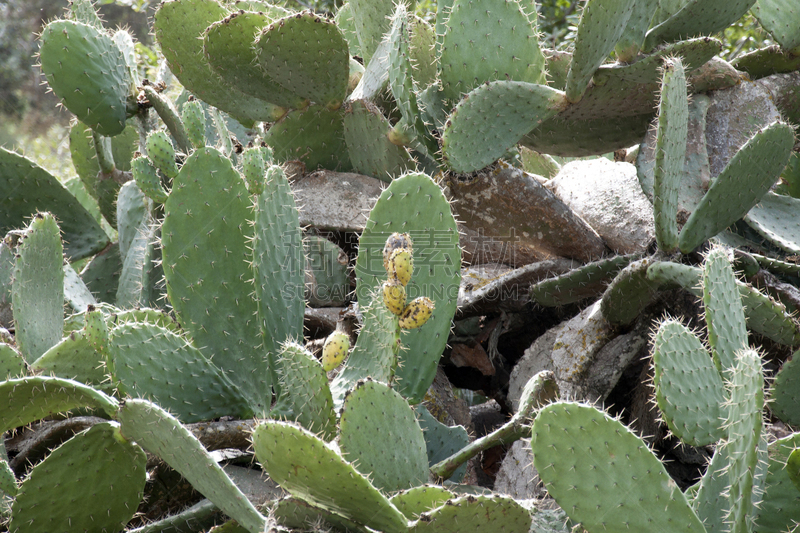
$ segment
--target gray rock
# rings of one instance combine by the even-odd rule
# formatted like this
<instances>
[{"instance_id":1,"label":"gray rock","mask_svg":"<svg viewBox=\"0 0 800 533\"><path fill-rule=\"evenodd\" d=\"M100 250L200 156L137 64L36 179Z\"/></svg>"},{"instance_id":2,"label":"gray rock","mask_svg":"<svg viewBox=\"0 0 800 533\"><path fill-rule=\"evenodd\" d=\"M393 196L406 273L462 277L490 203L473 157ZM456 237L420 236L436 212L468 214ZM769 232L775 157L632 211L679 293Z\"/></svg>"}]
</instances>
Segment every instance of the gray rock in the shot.
<instances>
[{"instance_id":1,"label":"gray rock","mask_svg":"<svg viewBox=\"0 0 800 533\"><path fill-rule=\"evenodd\" d=\"M564 166L559 174L548 183L548 187L579 216L589 224L603 239L608 247L620 254L643 252L654 238L654 223L652 206L642 191L636 176L636 168L629 163L623 162L616 163L603 158L590 160L574 161Z\"/></svg>"},{"instance_id":2,"label":"gray rock","mask_svg":"<svg viewBox=\"0 0 800 533\"><path fill-rule=\"evenodd\" d=\"M465 181L452 180L448 183L449 197L454 201L453 209L461 223L459 229L463 232L462 245L466 259L474 264L493 262L519 266L555 257L564 257L586 262L601 255L606 251L602 240L592 228L531 175L519 169L502 164Z\"/></svg>"},{"instance_id":3,"label":"gray rock","mask_svg":"<svg viewBox=\"0 0 800 533\"><path fill-rule=\"evenodd\" d=\"M497 474L494 487L495 492L507 495L517 500L540 498L544 496L545 490L533 465L533 457L528 439L515 441L508 451Z\"/></svg>"},{"instance_id":4,"label":"gray rock","mask_svg":"<svg viewBox=\"0 0 800 533\"><path fill-rule=\"evenodd\" d=\"M322 170L298 178L292 182L292 189L300 211L300 225L310 225L320 229L339 231L362 231L370 211L380 195L384 184L380 180L358 174Z\"/></svg>"},{"instance_id":5,"label":"gray rock","mask_svg":"<svg viewBox=\"0 0 800 533\"><path fill-rule=\"evenodd\" d=\"M514 367L511 373L509 381L509 390L507 398L512 405L514 412L518 410L521 393L529 379L541 371L546 370L554 370L551 354L558 333L559 325L548 330L534 341Z\"/></svg>"}]
</instances>

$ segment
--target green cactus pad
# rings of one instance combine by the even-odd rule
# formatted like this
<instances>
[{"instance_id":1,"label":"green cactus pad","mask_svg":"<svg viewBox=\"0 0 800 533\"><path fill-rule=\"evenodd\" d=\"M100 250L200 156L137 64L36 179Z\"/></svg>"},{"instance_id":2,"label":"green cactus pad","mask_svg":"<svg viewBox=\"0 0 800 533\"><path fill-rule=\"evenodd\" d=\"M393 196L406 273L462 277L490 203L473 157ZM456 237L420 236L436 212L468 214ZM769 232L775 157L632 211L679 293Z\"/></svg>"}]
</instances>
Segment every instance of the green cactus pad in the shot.
<instances>
[{"instance_id":1,"label":"green cactus pad","mask_svg":"<svg viewBox=\"0 0 800 533\"><path fill-rule=\"evenodd\" d=\"M216 0L177 0L161 4L155 16L154 27L156 38L172 72L185 87L199 98L241 120L253 120L274 121L285 113L284 109L250 96L229 85L213 71L203 52L203 33L207 27L228 15L228 11Z\"/></svg>"},{"instance_id":2,"label":"green cactus pad","mask_svg":"<svg viewBox=\"0 0 800 533\"><path fill-rule=\"evenodd\" d=\"M397 340L397 319L384 305L381 298L369 299L367 307L361 307L363 318L363 326L359 332L358 338L354 347L340 371L331 383L331 389L336 406L340 408L347 392L356 386L359 380L369 377L382 382L391 383L398 365L395 347Z\"/></svg>"},{"instance_id":3,"label":"green cactus pad","mask_svg":"<svg viewBox=\"0 0 800 533\"><path fill-rule=\"evenodd\" d=\"M612 64L600 66L594 76L594 84L604 84L622 81L644 84L657 83L661 81L663 64L667 59L679 57L685 73L689 73L699 68L721 51L723 47L722 42L713 38L705 37L682 41L670 44L631 64Z\"/></svg>"},{"instance_id":4,"label":"green cactus pad","mask_svg":"<svg viewBox=\"0 0 800 533\"><path fill-rule=\"evenodd\" d=\"M619 271L640 257L639 253L615 256L586 264L573 269L568 273L544 280L531 285L529 292L529 297L532 302L547 307L555 307L576 302L601 295L610 281L614 278Z\"/></svg>"},{"instance_id":5,"label":"green cactus pad","mask_svg":"<svg viewBox=\"0 0 800 533\"><path fill-rule=\"evenodd\" d=\"M103 26L102 22L94 6L93 0L71 0L69 7L69 18L86 24L102 30Z\"/></svg>"},{"instance_id":6,"label":"green cactus pad","mask_svg":"<svg viewBox=\"0 0 800 533\"><path fill-rule=\"evenodd\" d=\"M261 31L257 37L254 46L258 59L258 63L267 75L285 89L316 104L331 109L337 109L344 99L349 77L349 54L346 40L334 22L319 17L309 12L303 12L280 19Z\"/></svg>"},{"instance_id":7,"label":"green cactus pad","mask_svg":"<svg viewBox=\"0 0 800 533\"><path fill-rule=\"evenodd\" d=\"M628 325L638 318L642 310L652 302L659 289L659 284L648 279L647 273L653 259L645 258L631 263L617 274L602 296L601 311L606 320L615 325Z\"/></svg>"},{"instance_id":8,"label":"green cactus pad","mask_svg":"<svg viewBox=\"0 0 800 533\"><path fill-rule=\"evenodd\" d=\"M626 28L635 4L635 0L594 0L584 6L576 34L572 61L567 77L565 90L567 98L571 103L580 100L597 68L603 63L622 36Z\"/></svg>"},{"instance_id":9,"label":"green cactus pad","mask_svg":"<svg viewBox=\"0 0 800 533\"><path fill-rule=\"evenodd\" d=\"M213 148L204 148L194 152L185 162L173 184L173 188L165 205L165 218L162 229L163 265L168 295L181 324L189 331L197 346L226 374L237 373L237 383L256 411L268 407L271 399L271 378L261 342L261 327L257 319L257 302L251 297L253 273L248 261L254 229L250 223L252 206L244 182L232 165L231 161Z\"/></svg>"},{"instance_id":10,"label":"green cactus pad","mask_svg":"<svg viewBox=\"0 0 800 533\"><path fill-rule=\"evenodd\" d=\"M786 466L791 454L800 447L800 433L795 433L773 442L769 446L769 455L768 468L765 483L765 491L759 506L753 513L756 531L768 533L779 533L792 530L796 525L797 517L800 512L800 494L792 482Z\"/></svg>"},{"instance_id":11,"label":"green cactus pad","mask_svg":"<svg viewBox=\"0 0 800 533\"><path fill-rule=\"evenodd\" d=\"M626 26L620 38L615 46L615 52L618 61L626 63L633 62L636 58L639 51L644 41L646 33L650 26L650 22L659 4L659 0L637 0L634 5Z\"/></svg>"},{"instance_id":12,"label":"green cactus pad","mask_svg":"<svg viewBox=\"0 0 800 533\"><path fill-rule=\"evenodd\" d=\"M464 173L478 170L495 161L522 138L525 134L556 114L566 106L564 93L542 85L512 81L494 81L475 88L460 101L449 117L442 136L442 148L445 164L454 171Z\"/></svg>"},{"instance_id":13,"label":"green cactus pad","mask_svg":"<svg viewBox=\"0 0 800 533\"><path fill-rule=\"evenodd\" d=\"M653 342L654 383L657 403L671 432L686 443L696 446L704 446L717 441L724 436L722 423L726 413L722 405L726 397L724 383L708 352L697 337L679 322L668 320L661 324Z\"/></svg>"},{"instance_id":14,"label":"green cactus pad","mask_svg":"<svg viewBox=\"0 0 800 533\"><path fill-rule=\"evenodd\" d=\"M66 264L63 266L64 280L64 299L71 309L78 312L86 310L88 305L95 305L97 302L87 287L78 274L71 265Z\"/></svg>"},{"instance_id":15,"label":"green cactus pad","mask_svg":"<svg viewBox=\"0 0 800 533\"><path fill-rule=\"evenodd\" d=\"M124 263L124 261L128 254L134 239L140 230L142 223L148 220L148 207L146 199L142 192L134 182L128 182L120 189L120 193L117 200L118 217L119 250Z\"/></svg>"},{"instance_id":16,"label":"green cactus pad","mask_svg":"<svg viewBox=\"0 0 800 533\"><path fill-rule=\"evenodd\" d=\"M266 165L260 147L248 147L242 154L242 174L247 186L249 192L254 195L260 195L263 191L266 172Z\"/></svg>"},{"instance_id":17,"label":"green cactus pad","mask_svg":"<svg viewBox=\"0 0 800 533\"><path fill-rule=\"evenodd\" d=\"M693 507L698 516L704 523L707 531L728 531L725 522L730 510L730 501L726 494L729 484L727 469L730 460L727 453L723 447L717 447L711 460L699 484L696 496L692 502Z\"/></svg>"},{"instance_id":18,"label":"green cactus pad","mask_svg":"<svg viewBox=\"0 0 800 533\"><path fill-rule=\"evenodd\" d=\"M20 353L11 345L4 343L0 343L0 382L12 378L22 377L26 372L26 362Z\"/></svg>"},{"instance_id":19,"label":"green cactus pad","mask_svg":"<svg viewBox=\"0 0 800 533\"><path fill-rule=\"evenodd\" d=\"M135 183L144 194L155 202L160 203L164 203L167 197L167 193L164 189L155 167L148 158L141 156L136 158L132 162L132 172Z\"/></svg>"},{"instance_id":20,"label":"green cactus pad","mask_svg":"<svg viewBox=\"0 0 800 533\"><path fill-rule=\"evenodd\" d=\"M800 252L800 222L796 216L800 207L800 199L769 192L761 198L759 203L750 210L744 218L748 225L773 244L785 251L796 254Z\"/></svg>"},{"instance_id":21,"label":"green cactus pad","mask_svg":"<svg viewBox=\"0 0 800 533\"><path fill-rule=\"evenodd\" d=\"M413 523L409 529L410 533L477 533L491 531L525 532L531 528L531 517L527 510L514 500L509 497L492 494L491 495L463 496L448 501L443 505L429 512L423 513L417 521Z\"/></svg>"},{"instance_id":22,"label":"green cactus pad","mask_svg":"<svg viewBox=\"0 0 800 533\"><path fill-rule=\"evenodd\" d=\"M737 152L713 182L698 206L689 218L681 231L679 247L683 253L689 253L709 238L717 234L749 211L767 192L776 181L787 163L794 143L793 127L785 123L776 122L759 131Z\"/></svg>"},{"instance_id":23,"label":"green cactus pad","mask_svg":"<svg viewBox=\"0 0 800 533\"><path fill-rule=\"evenodd\" d=\"M169 411L177 418L186 423L198 422L226 416L247 417L252 416L252 411L234 383L229 379L197 349L169 330L150 324L129 323L113 328L109 333L110 340L109 351L113 379L120 393L133 397L144 397L150 399Z\"/></svg>"},{"instance_id":24,"label":"green cactus pad","mask_svg":"<svg viewBox=\"0 0 800 533\"><path fill-rule=\"evenodd\" d=\"M308 101L294 91L283 87L269 75L269 71L258 67L258 58L254 44L257 34L264 28L270 25L274 20L271 16L263 12L236 12L210 26L204 31L204 52L212 68L226 83L251 96L285 108L303 108L308 105Z\"/></svg>"},{"instance_id":25,"label":"green cactus pad","mask_svg":"<svg viewBox=\"0 0 800 533\"><path fill-rule=\"evenodd\" d=\"M439 507L449 500L454 499L456 495L443 487L432 485L422 485L398 492L389 500L410 520L415 520L419 518L420 514L427 512Z\"/></svg>"},{"instance_id":26,"label":"green cactus pad","mask_svg":"<svg viewBox=\"0 0 800 533\"><path fill-rule=\"evenodd\" d=\"M683 65L680 58L665 59L660 97L654 175L654 191L653 196L656 240L661 251L669 252L677 248L678 240L677 214L678 210L678 194L680 188L686 150L686 142L688 127L688 99L686 89L686 81Z\"/></svg>"},{"instance_id":27,"label":"green cactus pad","mask_svg":"<svg viewBox=\"0 0 800 533\"><path fill-rule=\"evenodd\" d=\"M405 123L413 125L414 134L430 157L438 151L438 144L431 134L423 119L418 106L416 89L413 74L415 64L411 55L411 41L409 16L404 4L399 2L393 17L392 27L388 38L389 46L389 86ZM436 64L434 59L422 65Z\"/></svg>"},{"instance_id":28,"label":"green cactus pad","mask_svg":"<svg viewBox=\"0 0 800 533\"><path fill-rule=\"evenodd\" d=\"M115 413L118 407L117 400L97 390L76 381L61 378L40 376L0 381L0 398L6 398L6 406L0 415L0 432L26 425L57 413L66 412L76 408L85 407L101 409L110 416Z\"/></svg>"},{"instance_id":29,"label":"green cactus pad","mask_svg":"<svg viewBox=\"0 0 800 533\"><path fill-rule=\"evenodd\" d=\"M708 342L713 351L715 363L727 378L734 365L736 352L748 348L748 341L745 318L742 302L731 263L726 251L720 248L715 248L710 251L705 260L703 268L703 301L708 332Z\"/></svg>"},{"instance_id":30,"label":"green cactus pad","mask_svg":"<svg viewBox=\"0 0 800 533\"><path fill-rule=\"evenodd\" d=\"M757 467L759 442L763 427L762 414L764 403L762 363L761 358L755 350L748 349L737 353L729 384L730 400L727 406L728 415L724 423L727 431L727 436L722 445L726 450L730 460L727 472L730 484L728 491L731 504L731 511L726 521L731 524L731 531L749 532L748 523L753 501L754 476Z\"/></svg>"},{"instance_id":31,"label":"green cactus pad","mask_svg":"<svg viewBox=\"0 0 800 533\"><path fill-rule=\"evenodd\" d=\"M12 302L15 330L15 338L19 350L28 361L34 360L60 341L63 329L63 304L64 300L63 269L63 252L59 228L51 213L35 215L18 246L12 285Z\"/></svg>"},{"instance_id":32,"label":"green cactus pad","mask_svg":"<svg viewBox=\"0 0 800 533\"><path fill-rule=\"evenodd\" d=\"M375 487L387 493L410 488L428 482L428 461L423 433L408 403L396 392L384 384L370 380L359 383L345 398L340 417L339 444L344 459L354 465L358 471L369 478Z\"/></svg>"},{"instance_id":33,"label":"green cactus pad","mask_svg":"<svg viewBox=\"0 0 800 533\"><path fill-rule=\"evenodd\" d=\"M314 527L321 523L328 527L332 527L337 531L361 533L367 533L372 530L327 510L319 508L297 498L288 496L275 503L272 509L273 517L283 526L305 531Z\"/></svg>"},{"instance_id":34,"label":"green cactus pad","mask_svg":"<svg viewBox=\"0 0 800 533\"><path fill-rule=\"evenodd\" d=\"M418 416L418 421L425 438L429 466L433 466L451 456L468 445L470 441L469 435L463 426L450 427L438 421L423 404L414 407ZM461 482L466 474L467 463L463 462L448 479L453 482Z\"/></svg>"},{"instance_id":35,"label":"green cactus pad","mask_svg":"<svg viewBox=\"0 0 800 533\"><path fill-rule=\"evenodd\" d=\"M205 146L205 129L206 119L202 104L195 100L191 100L184 103L181 109L181 119L184 125L188 138L196 150Z\"/></svg>"},{"instance_id":36,"label":"green cactus pad","mask_svg":"<svg viewBox=\"0 0 800 533\"><path fill-rule=\"evenodd\" d=\"M325 238L311 235L303 238L303 246L307 260L306 267L306 280L313 279L313 283L306 285L306 299L310 307L333 307L345 305L349 299L350 290L349 261L347 254L338 246Z\"/></svg>"},{"instance_id":37,"label":"green cactus pad","mask_svg":"<svg viewBox=\"0 0 800 533\"><path fill-rule=\"evenodd\" d=\"M347 172L352 169L345 140L342 110L330 110L321 106L311 106L306 109L291 112L270 127L262 139L273 149L275 159L280 162L299 160L305 164L307 170L313 171L319 168Z\"/></svg>"},{"instance_id":38,"label":"green cactus pad","mask_svg":"<svg viewBox=\"0 0 800 533\"><path fill-rule=\"evenodd\" d=\"M348 463L329 445L306 430L286 422L265 421L254 429L252 440L256 456L270 477L291 494L296 497L373 529L393 533L406 532L408 520L372 484Z\"/></svg>"},{"instance_id":39,"label":"green cactus pad","mask_svg":"<svg viewBox=\"0 0 800 533\"><path fill-rule=\"evenodd\" d=\"M40 55L41 67L51 88L62 100L65 106L84 123L100 134L108 136L118 135L125 129L127 111L126 101L132 87L130 74L123 54L109 35L92 26L69 20L59 20L47 24L40 38Z\"/></svg>"},{"instance_id":40,"label":"green cactus pad","mask_svg":"<svg viewBox=\"0 0 800 533\"><path fill-rule=\"evenodd\" d=\"M50 533L80 531L120 531L134 515L142 497L147 476L146 455L139 446L127 440L120 434L119 425L114 422L102 422L74 436L56 449L43 461L34 467L22 484L12 506L12 518L8 528L10 532ZM99 458L112 468L98 466Z\"/></svg>"},{"instance_id":41,"label":"green cactus pad","mask_svg":"<svg viewBox=\"0 0 800 533\"><path fill-rule=\"evenodd\" d=\"M350 2L345 2L340 6L335 15L334 20L348 44L349 52L351 56L358 56L363 58L360 48L360 45L354 19L353 7Z\"/></svg>"},{"instance_id":42,"label":"green cactus pad","mask_svg":"<svg viewBox=\"0 0 800 533\"><path fill-rule=\"evenodd\" d=\"M800 11L797 4L789 0L757 0L753 6L752 13L758 20L761 26L770 33L773 38L785 52L796 51L800 45Z\"/></svg>"},{"instance_id":43,"label":"green cactus pad","mask_svg":"<svg viewBox=\"0 0 800 533\"><path fill-rule=\"evenodd\" d=\"M577 157L603 154L631 146L641 141L647 132L653 117L650 112L631 116L566 120L557 115L526 135L520 140L520 144L531 149L557 156ZM576 108L579 104L573 104Z\"/></svg>"},{"instance_id":44,"label":"green cactus pad","mask_svg":"<svg viewBox=\"0 0 800 533\"><path fill-rule=\"evenodd\" d=\"M266 520L247 499L190 431L180 424L178 420L158 406L146 400L135 399L124 401L116 415L121 425L122 434L127 438L135 441L146 450L160 458L180 474L197 490L240 524L252 532L259 532L265 529Z\"/></svg>"},{"instance_id":45,"label":"green cactus pad","mask_svg":"<svg viewBox=\"0 0 800 533\"><path fill-rule=\"evenodd\" d=\"M178 170L177 164L175 160L175 150L166 132L162 131L156 131L148 134L146 144L146 149L148 157L153 163L169 180L173 180L177 176Z\"/></svg>"},{"instance_id":46,"label":"green cactus pad","mask_svg":"<svg viewBox=\"0 0 800 533\"><path fill-rule=\"evenodd\" d=\"M64 252L72 262L95 254L109 244L108 236L87 210L81 206L77 199L67 190L48 172L23 156L0 147L0 190L4 191L0 198L0 234L4 234L13 229L19 229L26 224L26 220L38 211L46 211L52 213L60 222L60 227L66 244Z\"/></svg>"},{"instance_id":47,"label":"green cactus pad","mask_svg":"<svg viewBox=\"0 0 800 533\"><path fill-rule=\"evenodd\" d=\"M118 243L113 243L105 250L94 257L87 265L80 274L81 278L95 298L100 302L115 303L119 277L122 269L122 265Z\"/></svg>"},{"instance_id":48,"label":"green cactus pad","mask_svg":"<svg viewBox=\"0 0 800 533\"><path fill-rule=\"evenodd\" d=\"M540 48L535 20L531 20L518 0L473 2L468 0L457 0L452 3L443 36L440 60L440 77L445 97L452 101L458 101L464 95L486 82L497 80L510 80L535 84L545 84L545 60Z\"/></svg>"},{"instance_id":49,"label":"green cactus pad","mask_svg":"<svg viewBox=\"0 0 800 533\"><path fill-rule=\"evenodd\" d=\"M800 344L800 324L786 312L785 307L751 286L737 281L738 286L745 312L747 327L752 330L773 340L778 343L793 346ZM668 284L680 286L699 297L703 297L700 285L702 273L700 268L668 262L655 262L648 270L648 278L663 284Z\"/></svg>"},{"instance_id":50,"label":"green cactus pad","mask_svg":"<svg viewBox=\"0 0 800 533\"><path fill-rule=\"evenodd\" d=\"M689 0L684 2L675 3L679 8L673 15L648 31L643 48L649 50L664 42L674 41L699 35L709 35L724 29L740 19L752 7L756 0Z\"/></svg>"},{"instance_id":51,"label":"green cactus pad","mask_svg":"<svg viewBox=\"0 0 800 533\"><path fill-rule=\"evenodd\" d=\"M344 124L344 135L349 153L349 157L355 171L387 182L399 176L404 172L414 167L413 161L405 148L392 143L389 137L392 131L391 125L374 103L364 100L355 100L345 105Z\"/></svg>"},{"instance_id":52,"label":"green cactus pad","mask_svg":"<svg viewBox=\"0 0 800 533\"><path fill-rule=\"evenodd\" d=\"M286 342L278 354L278 363L282 389L286 392L296 421L311 432L318 434L326 441L332 441L336 436L336 415L333 409L333 401L326 374L319 362L302 346L294 342Z\"/></svg>"},{"instance_id":53,"label":"green cactus pad","mask_svg":"<svg viewBox=\"0 0 800 533\"><path fill-rule=\"evenodd\" d=\"M579 522L591 533L614 530L677 532L678 531L704 533L704 527L690 507L684 495L643 440L618 421L592 407L566 402L557 402L547 406L540 411L533 425L533 442L534 464L550 494L575 522Z\"/></svg>"},{"instance_id":54,"label":"green cactus pad","mask_svg":"<svg viewBox=\"0 0 800 533\"><path fill-rule=\"evenodd\" d=\"M32 370L59 377L79 381L110 394L113 390L113 386L107 379L107 373L102 355L91 344L84 331L78 331L72 333L35 360L31 365Z\"/></svg>"},{"instance_id":55,"label":"green cactus pad","mask_svg":"<svg viewBox=\"0 0 800 533\"><path fill-rule=\"evenodd\" d=\"M255 208L252 250L259 323L264 349L272 359L284 341L301 339L305 305L304 298L304 260L298 212L286 175L279 166L273 165L267 171L264 182L264 191L254 199Z\"/></svg>"},{"instance_id":56,"label":"green cactus pad","mask_svg":"<svg viewBox=\"0 0 800 533\"><path fill-rule=\"evenodd\" d=\"M359 45L361 57L367 65L374 56L380 55L377 50L382 42L384 36L390 28L390 19L395 9L395 3L391 0L350 0L349 2L355 30ZM354 56L356 52L351 52Z\"/></svg>"},{"instance_id":57,"label":"green cactus pad","mask_svg":"<svg viewBox=\"0 0 800 533\"><path fill-rule=\"evenodd\" d=\"M783 421L794 426L800 426L800 351L796 351L790 360L785 362L775 378L771 391L771 400L769 404L770 409L774 415Z\"/></svg>"},{"instance_id":58,"label":"green cactus pad","mask_svg":"<svg viewBox=\"0 0 800 533\"><path fill-rule=\"evenodd\" d=\"M359 302L369 302L373 293L381 286L387 275L383 267L383 249L387 238L394 232L409 233L413 243L415 270L413 278L406 288L408 301L425 295L435 302L435 309L431 317L423 327L401 332L402 349L400 353L400 363L396 374L397 390L413 404L421 400L433 380L440 357L445 345L457 304L457 294L461 276L461 257L456 226L449 204L439 186L424 173L410 173L394 181L381 195L371 212L359 242L359 252L356 264L357 292Z\"/></svg>"}]
</instances>

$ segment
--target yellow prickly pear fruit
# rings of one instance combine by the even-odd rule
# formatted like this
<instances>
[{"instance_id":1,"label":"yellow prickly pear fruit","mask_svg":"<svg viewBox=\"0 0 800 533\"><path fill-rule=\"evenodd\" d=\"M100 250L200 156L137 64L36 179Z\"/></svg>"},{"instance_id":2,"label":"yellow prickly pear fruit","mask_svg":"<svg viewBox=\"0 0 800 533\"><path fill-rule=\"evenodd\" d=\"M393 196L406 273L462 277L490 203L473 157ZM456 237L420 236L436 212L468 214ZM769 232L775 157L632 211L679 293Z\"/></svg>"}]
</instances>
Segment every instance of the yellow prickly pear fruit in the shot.
<instances>
[{"instance_id":1,"label":"yellow prickly pear fruit","mask_svg":"<svg viewBox=\"0 0 800 533\"><path fill-rule=\"evenodd\" d=\"M410 236L406 233L401 234L394 232L387 240L383 252L383 263L387 273L389 269L389 262L391 255L395 250L404 248L411 252L413 251L412 242Z\"/></svg>"},{"instance_id":2,"label":"yellow prickly pear fruit","mask_svg":"<svg viewBox=\"0 0 800 533\"><path fill-rule=\"evenodd\" d=\"M323 346L322 355L322 365L324 370L328 372L336 368L342 363L349 351L350 345L350 341L349 337L345 332L339 331L334 331L326 340Z\"/></svg>"},{"instance_id":3,"label":"yellow prickly pear fruit","mask_svg":"<svg viewBox=\"0 0 800 533\"><path fill-rule=\"evenodd\" d=\"M401 282L396 279L391 279L384 282L382 287L383 295L383 300L387 308L395 315L400 316L404 311L406 303L406 292L405 287Z\"/></svg>"},{"instance_id":4,"label":"yellow prickly pear fruit","mask_svg":"<svg viewBox=\"0 0 800 533\"><path fill-rule=\"evenodd\" d=\"M411 251L408 249L403 248L392 251L390 258L387 271L390 277L398 280L403 286L407 285L411 278L413 273L413 257Z\"/></svg>"},{"instance_id":5,"label":"yellow prickly pear fruit","mask_svg":"<svg viewBox=\"0 0 800 533\"><path fill-rule=\"evenodd\" d=\"M419 328L427 322L431 315L434 309L434 302L428 298L423 296L415 299L405 307L398 323L402 329L412 329Z\"/></svg>"}]
</instances>

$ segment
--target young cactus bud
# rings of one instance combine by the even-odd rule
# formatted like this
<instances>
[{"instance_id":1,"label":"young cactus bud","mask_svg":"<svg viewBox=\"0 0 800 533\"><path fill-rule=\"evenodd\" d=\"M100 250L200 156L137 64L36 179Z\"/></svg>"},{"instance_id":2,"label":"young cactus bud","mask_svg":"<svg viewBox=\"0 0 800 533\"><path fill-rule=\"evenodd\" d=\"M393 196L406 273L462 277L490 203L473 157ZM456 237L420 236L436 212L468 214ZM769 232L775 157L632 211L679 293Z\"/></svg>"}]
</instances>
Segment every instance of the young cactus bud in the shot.
<instances>
[{"instance_id":1,"label":"young cactus bud","mask_svg":"<svg viewBox=\"0 0 800 533\"><path fill-rule=\"evenodd\" d=\"M349 337L346 333L336 330L326 340L323 346L322 355L322 365L324 370L328 372L336 368L342 363L349 351L350 345L350 341Z\"/></svg>"},{"instance_id":2,"label":"young cactus bud","mask_svg":"<svg viewBox=\"0 0 800 533\"><path fill-rule=\"evenodd\" d=\"M426 297L422 296L415 299L407 305L400 317L399 324L400 328L405 329L415 329L424 325L430 317L434 309L434 302Z\"/></svg>"},{"instance_id":3,"label":"young cactus bud","mask_svg":"<svg viewBox=\"0 0 800 533\"><path fill-rule=\"evenodd\" d=\"M197 149L205 147L205 115L201 104L195 100L190 100L185 103L182 108L181 118L184 124L187 134L193 146Z\"/></svg>"},{"instance_id":4,"label":"young cactus bud","mask_svg":"<svg viewBox=\"0 0 800 533\"><path fill-rule=\"evenodd\" d=\"M408 249L403 248L392 251L390 258L387 271L390 277L399 281L403 286L407 285L411 278L413 273L413 257L411 251Z\"/></svg>"},{"instance_id":5,"label":"young cactus bud","mask_svg":"<svg viewBox=\"0 0 800 533\"><path fill-rule=\"evenodd\" d=\"M178 173L178 168L175 159L175 150L167 134L162 131L157 131L149 134L146 141L147 154L157 168L169 179L174 179Z\"/></svg>"},{"instance_id":6,"label":"young cactus bud","mask_svg":"<svg viewBox=\"0 0 800 533\"><path fill-rule=\"evenodd\" d=\"M389 262L391 255L395 250L403 248L407 249L409 252L413 252L412 242L410 236L406 233L401 234L399 233L393 233L387 240L383 252L383 261L384 267L388 274L389 266Z\"/></svg>"},{"instance_id":7,"label":"young cactus bud","mask_svg":"<svg viewBox=\"0 0 800 533\"><path fill-rule=\"evenodd\" d=\"M148 158L138 154L131 162L131 168L134 179L139 189L148 197L157 203L162 204L166 201L168 195L164 189L155 168Z\"/></svg>"},{"instance_id":8,"label":"young cactus bud","mask_svg":"<svg viewBox=\"0 0 800 533\"><path fill-rule=\"evenodd\" d=\"M265 162L260 148L249 148L244 151L242 159L242 167L245 180L249 192L254 195L258 195L262 193L264 189L265 176L266 170Z\"/></svg>"},{"instance_id":9,"label":"young cactus bud","mask_svg":"<svg viewBox=\"0 0 800 533\"><path fill-rule=\"evenodd\" d=\"M405 287L401 282L396 279L391 279L384 282L382 287L383 293L383 300L386 306L394 315L398 316L402 315L406 305L406 292Z\"/></svg>"}]
</instances>

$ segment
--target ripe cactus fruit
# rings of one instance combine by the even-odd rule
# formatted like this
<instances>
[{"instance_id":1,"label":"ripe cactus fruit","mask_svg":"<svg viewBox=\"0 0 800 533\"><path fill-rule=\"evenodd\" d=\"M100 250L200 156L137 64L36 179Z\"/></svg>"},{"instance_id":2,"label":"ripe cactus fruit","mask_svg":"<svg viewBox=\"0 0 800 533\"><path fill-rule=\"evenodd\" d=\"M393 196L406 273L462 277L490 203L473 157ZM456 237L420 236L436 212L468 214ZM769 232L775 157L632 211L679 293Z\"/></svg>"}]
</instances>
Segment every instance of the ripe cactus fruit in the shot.
<instances>
[{"instance_id":1,"label":"ripe cactus fruit","mask_svg":"<svg viewBox=\"0 0 800 533\"><path fill-rule=\"evenodd\" d=\"M391 313L397 316L401 316L406 306L406 294L405 285L396 279L391 279L384 282L382 288L384 303Z\"/></svg>"},{"instance_id":2,"label":"ripe cactus fruit","mask_svg":"<svg viewBox=\"0 0 800 533\"><path fill-rule=\"evenodd\" d=\"M146 144L147 155L153 163L165 176L171 180L177 176L178 170L177 164L175 160L175 150L166 132L162 131L151 132L147 137Z\"/></svg>"},{"instance_id":3,"label":"ripe cactus fruit","mask_svg":"<svg viewBox=\"0 0 800 533\"><path fill-rule=\"evenodd\" d=\"M435 306L433 301L426 297L422 296L415 299L407 305L400 316L399 325L401 329L416 329L422 327L428 320L432 314Z\"/></svg>"},{"instance_id":4,"label":"ripe cactus fruit","mask_svg":"<svg viewBox=\"0 0 800 533\"><path fill-rule=\"evenodd\" d=\"M349 337L345 332L337 330L327 337L323 346L322 355L322 367L327 373L340 365L348 354L350 347L350 341Z\"/></svg>"},{"instance_id":5,"label":"ripe cactus fruit","mask_svg":"<svg viewBox=\"0 0 800 533\"><path fill-rule=\"evenodd\" d=\"M155 202L160 203L164 203L168 197L167 193L164 189L155 167L148 158L140 155L132 160L131 164L133 177L138 187L144 194Z\"/></svg>"},{"instance_id":6,"label":"ripe cactus fruit","mask_svg":"<svg viewBox=\"0 0 800 533\"><path fill-rule=\"evenodd\" d=\"M42 69L51 88L62 100L65 106L83 122L101 135L112 136L119 134L125 129L127 110L127 99L132 87L130 73L122 52L109 35L93 26L70 20L58 20L47 24L40 38L40 59Z\"/></svg>"},{"instance_id":7,"label":"ripe cactus fruit","mask_svg":"<svg viewBox=\"0 0 800 533\"><path fill-rule=\"evenodd\" d=\"M414 266L413 256L411 250L406 248L402 248L393 251L390 256L388 263L387 273L391 279L396 279L404 288L409 282L413 274Z\"/></svg>"},{"instance_id":8,"label":"ripe cactus fruit","mask_svg":"<svg viewBox=\"0 0 800 533\"><path fill-rule=\"evenodd\" d=\"M405 249L409 251L409 253L413 253L413 244L411 238L408 233L400 233L394 232L387 239L382 252L384 269L389 273L389 260L394 251L400 249Z\"/></svg>"}]
</instances>

